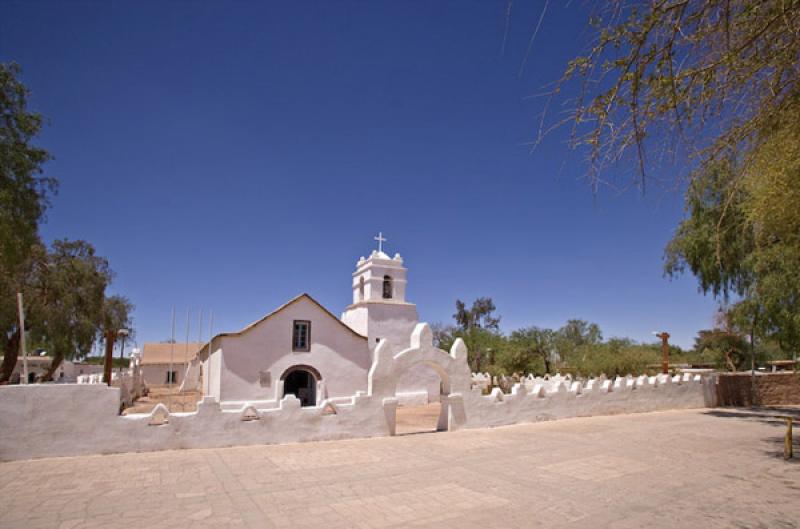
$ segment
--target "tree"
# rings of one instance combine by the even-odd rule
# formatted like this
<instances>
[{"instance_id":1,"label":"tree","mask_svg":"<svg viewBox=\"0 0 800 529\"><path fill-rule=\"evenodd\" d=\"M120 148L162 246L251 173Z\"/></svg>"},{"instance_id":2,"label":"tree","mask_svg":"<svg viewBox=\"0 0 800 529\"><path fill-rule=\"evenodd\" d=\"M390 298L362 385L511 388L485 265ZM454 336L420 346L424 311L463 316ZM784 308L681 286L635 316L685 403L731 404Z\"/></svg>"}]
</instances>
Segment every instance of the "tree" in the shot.
<instances>
[{"instance_id":1,"label":"tree","mask_svg":"<svg viewBox=\"0 0 800 529\"><path fill-rule=\"evenodd\" d=\"M673 238L668 244L665 251L665 270L668 275L675 276L682 273L688 268L698 279L701 290L727 301L733 295L744 295L754 280L752 272L747 265L747 256L754 250L754 238L753 227L747 220L744 191L737 183L739 168L735 159L728 158L710 165L696 175L686 193L686 209L688 217L681 222Z\"/></svg>"},{"instance_id":2,"label":"tree","mask_svg":"<svg viewBox=\"0 0 800 529\"><path fill-rule=\"evenodd\" d=\"M663 153L674 160L685 159L701 166L726 157L734 145L740 152L751 153L764 140L762 133L770 128L775 119L798 107L798 81L800 46L800 0L784 0L607 0L599 4L589 23L593 39L588 51L569 62L552 95L568 93L567 87L576 82L578 92L568 118L553 125L573 124L572 147L587 149L592 184L598 186L602 169L623 160L631 153L636 162L639 186L645 187L649 159L662 159ZM542 134L549 128L543 114ZM657 156L647 156L655 148Z\"/></svg>"},{"instance_id":3,"label":"tree","mask_svg":"<svg viewBox=\"0 0 800 529\"><path fill-rule=\"evenodd\" d=\"M65 359L72 360L82 358L90 353L93 343L103 334L103 330L121 323L129 325L132 306L127 300L118 296L106 297L105 292L112 278L112 273L105 258L97 256L94 247L85 241L56 240L49 252L42 246L35 247L29 260L29 273L25 283L25 294L27 302L26 318L26 330L31 340L51 353L52 359L47 371L42 377L43 381L51 380L54 373ZM4 360L0 377L0 382L8 382L17 360L16 349Z\"/></svg>"},{"instance_id":4,"label":"tree","mask_svg":"<svg viewBox=\"0 0 800 529\"><path fill-rule=\"evenodd\" d=\"M800 196L800 139L799 113L787 116L777 122L770 138L761 145L748 165L730 158L719 162L698 173L687 193L687 218L680 225L666 252L666 273L674 277L688 267L698 279L701 289L726 302L733 296L741 300L735 307L739 317L747 320L749 329L762 338L776 338L781 345L793 351L800 347L800 208L795 207Z\"/></svg>"},{"instance_id":5,"label":"tree","mask_svg":"<svg viewBox=\"0 0 800 529\"><path fill-rule=\"evenodd\" d=\"M586 354L595 346L599 345L602 341L602 332L600 328L597 324L578 319L571 319L563 326L558 330L555 339L555 348L559 359L568 363L574 364L580 360L585 360Z\"/></svg>"},{"instance_id":6,"label":"tree","mask_svg":"<svg viewBox=\"0 0 800 529\"><path fill-rule=\"evenodd\" d=\"M43 175L43 166L50 156L46 151L32 144L41 129L42 116L27 109L28 89L19 81L20 67L14 63L0 63L0 343L5 357L0 372L0 382L7 380L16 363L20 337L16 304L16 292L23 292L30 279L33 263L37 259L34 254L39 246L38 228L48 204L48 197L56 190L56 179Z\"/></svg>"},{"instance_id":7,"label":"tree","mask_svg":"<svg viewBox=\"0 0 800 529\"><path fill-rule=\"evenodd\" d=\"M744 364L747 358L747 352L749 348L747 342L743 336L731 330L717 329L701 330L695 340L695 351L705 357L711 359L719 365L723 365L729 370L735 372L739 370Z\"/></svg>"},{"instance_id":8,"label":"tree","mask_svg":"<svg viewBox=\"0 0 800 529\"><path fill-rule=\"evenodd\" d=\"M460 329L465 330L473 328L491 329L495 330L499 328L500 317L495 317L493 314L496 308L491 298L485 297L474 300L470 309L467 309L465 303L460 300L456 300L456 312L453 316L457 323Z\"/></svg>"},{"instance_id":9,"label":"tree","mask_svg":"<svg viewBox=\"0 0 800 529\"><path fill-rule=\"evenodd\" d=\"M496 355L503 344L498 339L500 317L493 314L496 308L491 298L483 297L475 300L472 304L471 308L467 309L465 303L460 300L456 300L456 312L453 316L457 323L457 329L453 336L463 338L468 349L469 362L473 370L478 372L485 367L486 356L492 352ZM488 359L490 364L492 359L490 355Z\"/></svg>"},{"instance_id":10,"label":"tree","mask_svg":"<svg viewBox=\"0 0 800 529\"><path fill-rule=\"evenodd\" d=\"M638 1L606 0L590 23L595 38L589 50L569 63L554 93L566 93L568 84L578 82L578 95L567 122L573 124L572 147L588 149L591 182L596 190L602 169L632 156L637 168L635 181L643 189L653 177L651 160L668 158L680 163L673 175L689 176L686 204L687 215L666 250L666 273L673 276L688 269L698 278L701 290L727 303L732 296L743 300L751 319L750 327L796 351L800 344L800 210L796 206L800 193L800 52L800 0L670 0Z\"/></svg>"},{"instance_id":11,"label":"tree","mask_svg":"<svg viewBox=\"0 0 800 529\"><path fill-rule=\"evenodd\" d=\"M89 353L102 323L105 300L105 291L113 276L106 259L96 255L95 249L85 241L56 240L43 265L37 267L38 271L31 286L32 299L30 306L31 337L52 353L52 362L42 379L47 382L65 358L70 360L83 357Z\"/></svg>"},{"instance_id":12,"label":"tree","mask_svg":"<svg viewBox=\"0 0 800 529\"><path fill-rule=\"evenodd\" d=\"M451 325L447 325L440 323L433 323L431 326L433 337L433 345L438 348L447 351L449 351L452 346L455 339L456 328Z\"/></svg>"},{"instance_id":13,"label":"tree","mask_svg":"<svg viewBox=\"0 0 800 529\"><path fill-rule=\"evenodd\" d=\"M45 150L32 144L41 129L42 116L27 109L28 89L19 81L20 69L18 65L0 63L0 343L4 356L0 372L0 383L7 383L17 362L20 339L15 293L23 292L26 303L26 330L34 341L52 353L53 359L44 379L48 381L64 359L79 358L87 354L101 327L114 319L127 322L132 308L128 300L104 297L112 276L107 260L96 255L93 246L83 241L55 241L49 251L40 241L38 229L57 183L54 178L43 175L43 166L51 157Z\"/></svg>"},{"instance_id":14,"label":"tree","mask_svg":"<svg viewBox=\"0 0 800 529\"><path fill-rule=\"evenodd\" d=\"M101 327L97 330L102 332L102 337L105 341L104 382L110 384L113 359L112 356L114 343L115 343L120 330L129 328L131 323L131 314L134 307L127 298L116 295L105 299L101 315L102 318Z\"/></svg>"},{"instance_id":15,"label":"tree","mask_svg":"<svg viewBox=\"0 0 800 529\"><path fill-rule=\"evenodd\" d=\"M553 354L556 348L556 332L551 329L545 329L534 326L516 330L511 333L509 340L512 346L506 367L513 371L524 373L532 373L539 372L542 367L544 373L550 373Z\"/></svg>"}]
</instances>

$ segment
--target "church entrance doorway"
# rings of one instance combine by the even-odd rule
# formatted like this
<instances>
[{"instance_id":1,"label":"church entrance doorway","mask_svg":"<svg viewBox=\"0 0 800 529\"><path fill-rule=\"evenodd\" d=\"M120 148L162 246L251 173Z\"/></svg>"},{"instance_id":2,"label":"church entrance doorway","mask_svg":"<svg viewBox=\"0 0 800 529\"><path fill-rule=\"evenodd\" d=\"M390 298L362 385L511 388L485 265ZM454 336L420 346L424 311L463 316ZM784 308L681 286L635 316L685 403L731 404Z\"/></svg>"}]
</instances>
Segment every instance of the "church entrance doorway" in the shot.
<instances>
[{"instance_id":1,"label":"church entrance doorway","mask_svg":"<svg viewBox=\"0 0 800 529\"><path fill-rule=\"evenodd\" d=\"M320 378L318 372L314 369L308 366L296 366L287 370L281 378L283 379L283 397L289 394L295 395L301 402L301 406L305 407L310 406L316 406L316 395L317 384Z\"/></svg>"}]
</instances>

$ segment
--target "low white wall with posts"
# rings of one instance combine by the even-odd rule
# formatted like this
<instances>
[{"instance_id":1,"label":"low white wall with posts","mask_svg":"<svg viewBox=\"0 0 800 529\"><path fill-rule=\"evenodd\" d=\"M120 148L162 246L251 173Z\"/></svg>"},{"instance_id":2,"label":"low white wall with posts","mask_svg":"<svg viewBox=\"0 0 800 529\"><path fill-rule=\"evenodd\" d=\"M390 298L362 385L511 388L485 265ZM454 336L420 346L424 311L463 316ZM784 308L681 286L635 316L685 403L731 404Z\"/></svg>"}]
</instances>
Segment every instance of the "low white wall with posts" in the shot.
<instances>
[{"instance_id":1,"label":"low white wall with posts","mask_svg":"<svg viewBox=\"0 0 800 529\"><path fill-rule=\"evenodd\" d=\"M326 401L315 407L302 407L292 394L279 401L279 406L261 410L258 403L244 403L239 410L223 410L215 400L207 399L200 403L196 412L170 414L162 404L148 414L119 415L120 390L102 385L80 384L48 384L0 387L0 460L14 460L44 457L295 442L394 435L398 400L397 385L403 374L425 365L437 373L441 380L442 395L438 429L479 428L579 416L602 415L714 406L715 378L696 375L603 379L576 382L562 376L543 379L528 377L515 384L508 394L496 388L488 395L482 394L481 385L468 370L466 346L459 338L449 353L433 347L431 329L425 324L418 324L412 334L409 349L394 352L384 340L375 349L374 360L368 374L368 392L350 397Z\"/></svg>"}]
</instances>

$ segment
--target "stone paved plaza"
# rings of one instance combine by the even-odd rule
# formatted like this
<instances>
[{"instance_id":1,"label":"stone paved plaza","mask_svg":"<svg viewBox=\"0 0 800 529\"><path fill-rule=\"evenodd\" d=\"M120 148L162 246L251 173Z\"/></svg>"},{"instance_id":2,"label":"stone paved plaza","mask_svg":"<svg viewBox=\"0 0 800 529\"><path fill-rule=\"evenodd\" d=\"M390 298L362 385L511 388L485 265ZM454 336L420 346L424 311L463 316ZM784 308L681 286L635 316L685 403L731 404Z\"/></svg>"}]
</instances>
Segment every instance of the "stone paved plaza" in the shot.
<instances>
[{"instance_id":1,"label":"stone paved plaza","mask_svg":"<svg viewBox=\"0 0 800 529\"><path fill-rule=\"evenodd\" d=\"M717 409L575 419L491 429L330 442L51 459L0 464L0 528L221 528L225 527L372 528L403 527L469 528L520 527L640 528L663 527L800 527L800 460L786 462L781 458L783 423L771 417L788 410L760 411Z\"/></svg>"}]
</instances>

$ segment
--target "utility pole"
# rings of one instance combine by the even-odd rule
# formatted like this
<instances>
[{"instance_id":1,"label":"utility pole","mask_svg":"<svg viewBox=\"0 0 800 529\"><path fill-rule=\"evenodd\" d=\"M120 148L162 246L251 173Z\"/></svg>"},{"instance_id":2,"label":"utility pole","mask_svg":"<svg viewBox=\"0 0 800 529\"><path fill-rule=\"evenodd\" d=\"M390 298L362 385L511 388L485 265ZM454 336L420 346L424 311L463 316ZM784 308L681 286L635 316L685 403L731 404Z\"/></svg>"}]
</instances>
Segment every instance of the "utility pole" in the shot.
<instances>
[{"instance_id":1,"label":"utility pole","mask_svg":"<svg viewBox=\"0 0 800 529\"><path fill-rule=\"evenodd\" d=\"M24 384L28 384L28 368L25 338L25 323L23 303L23 297L21 292L17 292L17 300L19 321L20 339L20 343L19 345L23 363L22 382Z\"/></svg>"}]
</instances>

